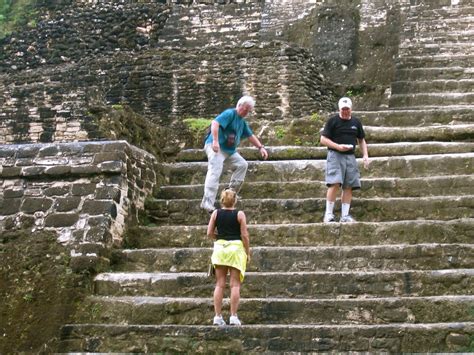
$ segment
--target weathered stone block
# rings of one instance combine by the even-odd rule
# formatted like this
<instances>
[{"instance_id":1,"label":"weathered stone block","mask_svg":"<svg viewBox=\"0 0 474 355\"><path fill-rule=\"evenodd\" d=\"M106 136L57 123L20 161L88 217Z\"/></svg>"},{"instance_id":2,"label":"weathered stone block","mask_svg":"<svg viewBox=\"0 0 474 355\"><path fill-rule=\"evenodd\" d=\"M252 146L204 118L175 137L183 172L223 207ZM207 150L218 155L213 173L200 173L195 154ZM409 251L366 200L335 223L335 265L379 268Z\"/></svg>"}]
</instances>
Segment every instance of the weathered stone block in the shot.
<instances>
[{"instance_id":1,"label":"weathered stone block","mask_svg":"<svg viewBox=\"0 0 474 355\"><path fill-rule=\"evenodd\" d=\"M72 187L71 192L73 195L80 196L85 196L94 193L96 189L96 184L94 183L74 183Z\"/></svg>"},{"instance_id":2,"label":"weathered stone block","mask_svg":"<svg viewBox=\"0 0 474 355\"><path fill-rule=\"evenodd\" d=\"M21 203L21 198L17 198L7 199L0 198L0 215L11 215L19 212Z\"/></svg>"},{"instance_id":3,"label":"weathered stone block","mask_svg":"<svg viewBox=\"0 0 474 355\"><path fill-rule=\"evenodd\" d=\"M75 213L54 213L56 214L51 214L46 217L45 220L45 226L48 227L68 227L74 225L79 219L79 215Z\"/></svg>"},{"instance_id":4,"label":"weathered stone block","mask_svg":"<svg viewBox=\"0 0 474 355\"><path fill-rule=\"evenodd\" d=\"M75 174L86 175L96 174L100 172L101 171L100 168L95 165L83 165L79 166L71 166L71 174Z\"/></svg>"},{"instance_id":5,"label":"weathered stone block","mask_svg":"<svg viewBox=\"0 0 474 355\"><path fill-rule=\"evenodd\" d=\"M47 196L59 196L67 194L70 190L70 186L68 185L64 185L62 186L55 186L49 187L44 190L44 195Z\"/></svg>"},{"instance_id":6,"label":"weathered stone block","mask_svg":"<svg viewBox=\"0 0 474 355\"><path fill-rule=\"evenodd\" d=\"M38 153L38 157L55 156L59 153L59 149L57 145L53 145L49 146L41 147Z\"/></svg>"},{"instance_id":7,"label":"weathered stone block","mask_svg":"<svg viewBox=\"0 0 474 355\"><path fill-rule=\"evenodd\" d=\"M92 215L99 215L103 214L112 216L114 219L117 215L117 208L115 203L111 201L104 201L86 200L83 205L82 212L85 213Z\"/></svg>"},{"instance_id":8,"label":"weathered stone block","mask_svg":"<svg viewBox=\"0 0 474 355\"><path fill-rule=\"evenodd\" d=\"M71 196L69 197L61 198L57 198L55 202L54 203L54 207L57 212L65 212L70 211L77 208L78 207L80 202L81 202L81 197Z\"/></svg>"},{"instance_id":9,"label":"weathered stone block","mask_svg":"<svg viewBox=\"0 0 474 355\"><path fill-rule=\"evenodd\" d=\"M86 240L89 242L100 242L104 243L105 241L110 240L110 232L108 232L108 228L107 228L100 226L95 226L97 227L92 227L87 231L86 236Z\"/></svg>"},{"instance_id":10,"label":"weathered stone block","mask_svg":"<svg viewBox=\"0 0 474 355\"><path fill-rule=\"evenodd\" d=\"M93 164L98 164L102 162L117 161L126 161L126 156L124 152L122 151L110 151L106 152L102 152L98 153L94 156Z\"/></svg>"},{"instance_id":11,"label":"weathered stone block","mask_svg":"<svg viewBox=\"0 0 474 355\"><path fill-rule=\"evenodd\" d=\"M4 198L9 199L7 198L12 198L21 197L24 195L24 191L21 189L6 189L4 192Z\"/></svg>"},{"instance_id":12,"label":"weathered stone block","mask_svg":"<svg viewBox=\"0 0 474 355\"><path fill-rule=\"evenodd\" d=\"M23 202L21 207L21 211L27 213L34 213L38 211L42 211L44 212L48 210L52 205L53 204L53 200L48 198L39 198L33 197L35 198L25 198Z\"/></svg>"},{"instance_id":13,"label":"weathered stone block","mask_svg":"<svg viewBox=\"0 0 474 355\"><path fill-rule=\"evenodd\" d=\"M112 220L110 216L91 216L88 220L89 225L92 226L104 226L108 228L111 226L112 222Z\"/></svg>"},{"instance_id":14,"label":"weathered stone block","mask_svg":"<svg viewBox=\"0 0 474 355\"><path fill-rule=\"evenodd\" d=\"M99 163L98 166L102 173L103 172L112 173L110 172L120 173L125 171L125 167L122 161L105 161L107 162Z\"/></svg>"},{"instance_id":15,"label":"weathered stone block","mask_svg":"<svg viewBox=\"0 0 474 355\"><path fill-rule=\"evenodd\" d=\"M22 168L20 167L15 167L11 166L7 167L4 166L2 170L1 168L0 175L2 177L12 177L19 176L22 170Z\"/></svg>"},{"instance_id":16,"label":"weathered stone block","mask_svg":"<svg viewBox=\"0 0 474 355\"><path fill-rule=\"evenodd\" d=\"M44 173L47 175L55 175L57 176L70 174L71 170L71 167L69 166L52 166L54 167L49 167L45 169Z\"/></svg>"},{"instance_id":17,"label":"weathered stone block","mask_svg":"<svg viewBox=\"0 0 474 355\"><path fill-rule=\"evenodd\" d=\"M40 146L36 145L23 145L25 146L20 146L20 147L17 152L16 157L19 158L33 158L37 156L40 148Z\"/></svg>"},{"instance_id":18,"label":"weathered stone block","mask_svg":"<svg viewBox=\"0 0 474 355\"><path fill-rule=\"evenodd\" d=\"M107 187L102 187L97 189L96 191L95 198L98 199L109 199L113 200L118 203L120 200L121 194L121 190L116 187L112 187L106 186Z\"/></svg>"},{"instance_id":19,"label":"weathered stone block","mask_svg":"<svg viewBox=\"0 0 474 355\"><path fill-rule=\"evenodd\" d=\"M45 168L46 167L28 166L30 167L25 167L21 169L21 174L19 175L27 177L32 176L40 175L44 172Z\"/></svg>"}]
</instances>

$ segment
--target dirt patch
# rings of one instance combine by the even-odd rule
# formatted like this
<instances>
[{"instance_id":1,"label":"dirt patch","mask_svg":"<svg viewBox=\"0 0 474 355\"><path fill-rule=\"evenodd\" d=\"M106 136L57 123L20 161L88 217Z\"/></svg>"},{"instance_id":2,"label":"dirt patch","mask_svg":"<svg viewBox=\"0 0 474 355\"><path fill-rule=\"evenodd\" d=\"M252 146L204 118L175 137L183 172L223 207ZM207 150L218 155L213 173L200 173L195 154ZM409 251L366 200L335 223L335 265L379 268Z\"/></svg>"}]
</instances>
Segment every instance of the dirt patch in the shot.
<instances>
[{"instance_id":1,"label":"dirt patch","mask_svg":"<svg viewBox=\"0 0 474 355\"><path fill-rule=\"evenodd\" d=\"M91 275L74 273L68 266L69 262L69 252L57 242L55 237L52 233L40 232L32 234L23 232L2 232L0 236L0 301L0 353L33 352L41 352L48 353L53 351L62 325L72 320L76 307L84 297L91 289Z\"/></svg>"}]
</instances>

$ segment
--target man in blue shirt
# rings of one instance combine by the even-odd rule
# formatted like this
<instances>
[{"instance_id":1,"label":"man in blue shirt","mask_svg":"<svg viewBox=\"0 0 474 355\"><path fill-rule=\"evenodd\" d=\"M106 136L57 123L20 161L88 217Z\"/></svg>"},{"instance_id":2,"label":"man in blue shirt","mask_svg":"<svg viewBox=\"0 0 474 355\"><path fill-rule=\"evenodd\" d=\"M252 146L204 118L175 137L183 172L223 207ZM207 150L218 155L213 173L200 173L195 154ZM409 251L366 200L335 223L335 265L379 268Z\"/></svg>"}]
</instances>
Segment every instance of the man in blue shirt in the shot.
<instances>
[{"instance_id":1,"label":"man in blue shirt","mask_svg":"<svg viewBox=\"0 0 474 355\"><path fill-rule=\"evenodd\" d=\"M205 182L204 191L204 195L201 203L201 207L211 213L215 208L214 204L218 190L220 177L222 173L224 162L230 163L233 169L233 173L230 180L229 186L238 193L244 181L248 165L247 161L236 151L242 139L248 138L253 145L258 148L261 155L264 159L268 159L268 154L264 146L260 143L259 139L255 136L244 118L252 111L255 105L255 100L249 96L243 96L239 100L235 108L228 109L224 111L213 120L211 124L211 132L205 142L204 149L208 158L208 169Z\"/></svg>"}]
</instances>

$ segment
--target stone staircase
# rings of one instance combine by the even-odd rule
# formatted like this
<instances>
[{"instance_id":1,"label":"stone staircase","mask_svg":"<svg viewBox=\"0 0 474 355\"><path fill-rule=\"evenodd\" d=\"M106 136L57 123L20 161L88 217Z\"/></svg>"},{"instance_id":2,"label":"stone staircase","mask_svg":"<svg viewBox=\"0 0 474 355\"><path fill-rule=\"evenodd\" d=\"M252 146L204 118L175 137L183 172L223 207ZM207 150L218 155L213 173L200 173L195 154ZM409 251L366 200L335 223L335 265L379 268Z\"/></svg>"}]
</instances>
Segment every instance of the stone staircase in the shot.
<instances>
[{"instance_id":1,"label":"stone staircase","mask_svg":"<svg viewBox=\"0 0 474 355\"><path fill-rule=\"evenodd\" d=\"M72 352L255 353L342 351L411 352L468 352L474 350L474 119L469 81L473 73L467 57L458 58L452 53L450 62L430 53L425 40L436 30L452 44L449 32L436 29L435 13L463 17L456 24L466 23L465 36L469 31L471 15L440 7L424 14L426 22L420 22L427 33L401 51L397 73L392 89L391 110L355 113L365 125L371 163L369 170L361 168L362 190L355 194L351 210L358 222L351 224L321 224L325 203L324 169L326 148L305 145L315 138L302 139L303 146L283 146L283 140L263 131L263 142L273 137L269 161L259 161L255 148L243 147L240 152L249 160L249 170L238 207L246 211L253 257L242 290L239 314L244 326L212 327L214 281L205 274L212 251L212 242L206 238L207 214L199 209L207 163L201 149L181 151L177 162L161 165L165 182L146 203L146 224L128 229L126 248L115 251L113 271L96 275L94 294L86 300L77 322L62 327L60 350ZM261 127L289 123L256 121L251 124L258 133ZM313 124L310 118L300 118L299 125ZM224 317L228 320L228 299L224 307ZM227 171L221 181L229 181Z\"/></svg>"},{"instance_id":2,"label":"stone staircase","mask_svg":"<svg viewBox=\"0 0 474 355\"><path fill-rule=\"evenodd\" d=\"M362 168L363 188L353 201L352 213L360 221L354 224L320 224L324 210L324 147L269 147L273 161L257 161L255 148L242 148L242 152L249 160L249 172L239 205L248 215L253 256L243 288L239 315L245 325L240 328L211 326L213 281L204 274L210 258L212 244L205 236L208 216L198 208L206 166L201 150L182 151L181 162L162 164L166 182L147 203L148 226L138 226L129 230L126 249L116 251L114 271L97 275L94 295L88 299L78 323L63 327L61 348L65 351L122 352L299 352L322 351L471 351L474 331L474 244L474 208L473 181L474 145L469 116L458 110L431 117L412 141L400 142L397 136L382 133L405 128L384 126L392 112L359 112L370 134L371 168L365 172ZM442 132L447 127L453 127L433 140L429 128ZM456 117L462 120L460 124L447 125L444 119Z\"/></svg>"},{"instance_id":3,"label":"stone staircase","mask_svg":"<svg viewBox=\"0 0 474 355\"><path fill-rule=\"evenodd\" d=\"M392 93L389 104L391 108L411 108L459 106L474 106L474 33L474 6L465 0L456 5L440 7L421 5L411 7L406 20L401 38L397 68L395 74L395 80L392 84Z\"/></svg>"}]
</instances>

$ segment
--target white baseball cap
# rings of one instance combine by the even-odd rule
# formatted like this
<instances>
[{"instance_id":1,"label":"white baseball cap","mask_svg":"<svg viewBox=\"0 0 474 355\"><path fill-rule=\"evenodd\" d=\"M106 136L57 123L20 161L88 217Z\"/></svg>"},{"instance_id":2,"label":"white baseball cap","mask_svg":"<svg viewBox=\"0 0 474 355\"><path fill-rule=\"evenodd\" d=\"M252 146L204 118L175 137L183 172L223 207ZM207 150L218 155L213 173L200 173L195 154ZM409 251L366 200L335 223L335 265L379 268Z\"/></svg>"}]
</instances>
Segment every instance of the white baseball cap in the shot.
<instances>
[{"instance_id":1,"label":"white baseball cap","mask_svg":"<svg viewBox=\"0 0 474 355\"><path fill-rule=\"evenodd\" d=\"M347 108L351 109L352 107L352 103L351 99L347 97L344 97L340 99L338 103L339 110L343 108Z\"/></svg>"}]
</instances>

